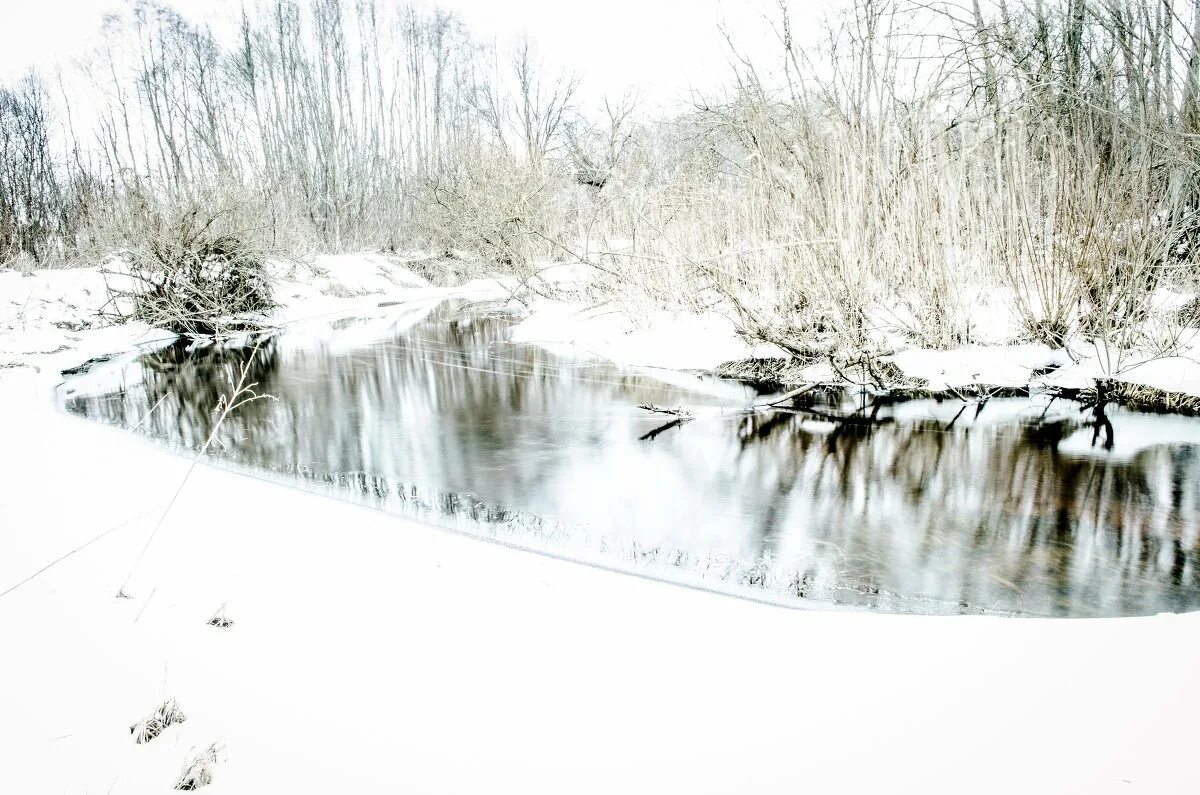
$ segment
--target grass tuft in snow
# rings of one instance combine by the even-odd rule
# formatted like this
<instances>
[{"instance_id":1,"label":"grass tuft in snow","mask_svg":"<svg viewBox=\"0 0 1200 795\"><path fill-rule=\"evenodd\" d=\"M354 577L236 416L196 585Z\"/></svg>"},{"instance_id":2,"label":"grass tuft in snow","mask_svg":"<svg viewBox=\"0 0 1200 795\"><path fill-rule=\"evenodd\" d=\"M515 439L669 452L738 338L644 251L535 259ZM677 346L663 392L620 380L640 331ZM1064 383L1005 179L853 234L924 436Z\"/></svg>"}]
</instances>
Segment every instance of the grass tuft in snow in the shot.
<instances>
[{"instance_id":1,"label":"grass tuft in snow","mask_svg":"<svg viewBox=\"0 0 1200 795\"><path fill-rule=\"evenodd\" d=\"M179 723L186 721L186 716L173 699L165 702L147 717L130 726L130 731L134 736L136 744L143 744L149 742L157 737L170 726Z\"/></svg>"},{"instance_id":2,"label":"grass tuft in snow","mask_svg":"<svg viewBox=\"0 0 1200 795\"><path fill-rule=\"evenodd\" d=\"M226 605L222 604L221 606L208 621L206 625L222 628L228 628L233 626L235 622L226 616Z\"/></svg>"},{"instance_id":3,"label":"grass tuft in snow","mask_svg":"<svg viewBox=\"0 0 1200 795\"><path fill-rule=\"evenodd\" d=\"M175 790L188 791L196 790L213 782L213 770L218 760L218 754L221 749L218 743L214 743L193 756L184 766L174 787Z\"/></svg>"}]
</instances>

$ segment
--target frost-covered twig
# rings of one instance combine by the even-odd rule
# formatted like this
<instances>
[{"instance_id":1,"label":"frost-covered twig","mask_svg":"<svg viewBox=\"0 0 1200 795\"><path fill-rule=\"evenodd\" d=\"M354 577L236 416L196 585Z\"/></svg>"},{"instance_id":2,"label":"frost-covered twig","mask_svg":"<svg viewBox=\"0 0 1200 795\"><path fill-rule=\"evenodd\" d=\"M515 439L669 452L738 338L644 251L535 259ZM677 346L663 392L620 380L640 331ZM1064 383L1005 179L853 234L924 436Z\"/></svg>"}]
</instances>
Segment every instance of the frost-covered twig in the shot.
<instances>
[{"instance_id":1,"label":"frost-covered twig","mask_svg":"<svg viewBox=\"0 0 1200 795\"><path fill-rule=\"evenodd\" d=\"M227 400L223 395L218 404L220 414L210 434L193 459L186 473L159 518L121 585L117 594L125 592L126 587L156 536L195 468L217 436L225 420L231 412L248 403L262 399L276 400L275 396L254 392L257 382L247 383L250 367L260 347L256 344L249 357L240 367L240 376Z\"/></svg>"}]
</instances>

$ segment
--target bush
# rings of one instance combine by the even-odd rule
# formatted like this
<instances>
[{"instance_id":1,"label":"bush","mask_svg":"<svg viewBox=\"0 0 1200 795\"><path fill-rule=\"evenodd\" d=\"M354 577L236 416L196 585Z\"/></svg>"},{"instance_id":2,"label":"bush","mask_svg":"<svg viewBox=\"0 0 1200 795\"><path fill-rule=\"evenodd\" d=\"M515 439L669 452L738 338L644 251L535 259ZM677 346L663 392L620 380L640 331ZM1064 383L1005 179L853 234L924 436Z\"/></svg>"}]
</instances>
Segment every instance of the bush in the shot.
<instances>
[{"instance_id":1,"label":"bush","mask_svg":"<svg viewBox=\"0 0 1200 795\"><path fill-rule=\"evenodd\" d=\"M235 225L236 208L218 203L211 206L199 199L161 208L135 196L113 225L118 238L117 271L109 271L109 300L105 313L108 319L123 322L136 319L181 334L220 335L264 328L265 314L275 307L267 271L267 254L250 232Z\"/></svg>"},{"instance_id":2,"label":"bush","mask_svg":"<svg viewBox=\"0 0 1200 795\"><path fill-rule=\"evenodd\" d=\"M562 239L565 213L559 202L563 189L570 182L549 164L534 166L510 155L482 152L476 161L427 184L423 192L420 224L430 245L443 251L465 251L481 256L486 271L525 278L534 274L536 261L559 253L554 242Z\"/></svg>"}]
</instances>

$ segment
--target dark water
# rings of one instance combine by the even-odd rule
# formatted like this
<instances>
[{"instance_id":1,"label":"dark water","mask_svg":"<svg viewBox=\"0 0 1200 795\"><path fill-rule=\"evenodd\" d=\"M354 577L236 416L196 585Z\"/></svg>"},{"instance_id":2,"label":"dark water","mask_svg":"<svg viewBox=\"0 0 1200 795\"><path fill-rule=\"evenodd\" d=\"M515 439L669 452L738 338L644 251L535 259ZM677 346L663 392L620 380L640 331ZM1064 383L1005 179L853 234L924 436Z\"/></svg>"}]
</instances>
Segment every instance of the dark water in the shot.
<instances>
[{"instance_id":1,"label":"dark water","mask_svg":"<svg viewBox=\"0 0 1200 795\"><path fill-rule=\"evenodd\" d=\"M1094 448L1078 406L996 398L983 404L925 400L892 405L868 404L855 395L811 395L792 412L744 412L756 397L747 387L689 376L628 369L506 342L511 318L486 308L449 305L298 328L248 348L172 346L67 377L60 394L68 412L130 427L172 446L198 449L213 432L219 406L244 365L259 391L276 397L241 406L217 430L209 455L317 490L528 547L662 577L778 599L928 613L986 612L1086 616L1135 615L1200 608L1200 448L1181 439L1200 439L1200 424L1190 420L1116 414L1114 451ZM680 426L637 407L642 403L693 408L697 418ZM1138 449L1135 443L1154 432L1167 441Z\"/></svg>"}]
</instances>

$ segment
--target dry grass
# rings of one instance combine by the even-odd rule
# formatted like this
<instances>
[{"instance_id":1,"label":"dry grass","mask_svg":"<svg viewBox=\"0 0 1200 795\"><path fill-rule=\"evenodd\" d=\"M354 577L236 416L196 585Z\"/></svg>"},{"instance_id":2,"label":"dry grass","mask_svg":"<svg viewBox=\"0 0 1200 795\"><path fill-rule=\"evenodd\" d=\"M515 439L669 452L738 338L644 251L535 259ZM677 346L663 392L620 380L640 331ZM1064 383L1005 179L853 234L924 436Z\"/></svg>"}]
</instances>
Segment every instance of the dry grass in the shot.
<instances>
[{"instance_id":1,"label":"dry grass","mask_svg":"<svg viewBox=\"0 0 1200 795\"><path fill-rule=\"evenodd\" d=\"M228 628L233 626L235 622L226 616L226 606L223 604L206 623L207 625L219 628Z\"/></svg>"},{"instance_id":2,"label":"dry grass","mask_svg":"<svg viewBox=\"0 0 1200 795\"><path fill-rule=\"evenodd\" d=\"M179 777L174 787L175 790L192 791L212 783L213 779L214 769L218 762L218 755L222 749L219 744L215 743L195 754L184 764Z\"/></svg>"},{"instance_id":3,"label":"dry grass","mask_svg":"<svg viewBox=\"0 0 1200 795\"><path fill-rule=\"evenodd\" d=\"M566 207L560 206L565 175L551 167L540 167L508 154L480 150L453 172L428 180L420 192L418 223L423 242L434 250L448 254L462 250L482 258L483 269L527 279L535 273L534 263L556 254L556 241L561 240Z\"/></svg>"},{"instance_id":4,"label":"dry grass","mask_svg":"<svg viewBox=\"0 0 1200 795\"><path fill-rule=\"evenodd\" d=\"M130 726L130 732L134 735L135 743L140 744L149 742L157 737L170 726L187 720L186 716L174 700L170 700L165 702L147 717Z\"/></svg>"},{"instance_id":5,"label":"dry grass","mask_svg":"<svg viewBox=\"0 0 1200 795\"><path fill-rule=\"evenodd\" d=\"M712 372L716 377L740 380L764 386L783 386L808 382L802 371L813 362L775 356L774 358L754 358L728 361L717 366Z\"/></svg>"},{"instance_id":6,"label":"dry grass","mask_svg":"<svg viewBox=\"0 0 1200 795\"><path fill-rule=\"evenodd\" d=\"M1167 412L1193 416L1200 415L1200 397L1178 392L1173 392L1143 385L1124 382L1110 383L1110 400L1129 409L1153 412Z\"/></svg>"}]
</instances>

